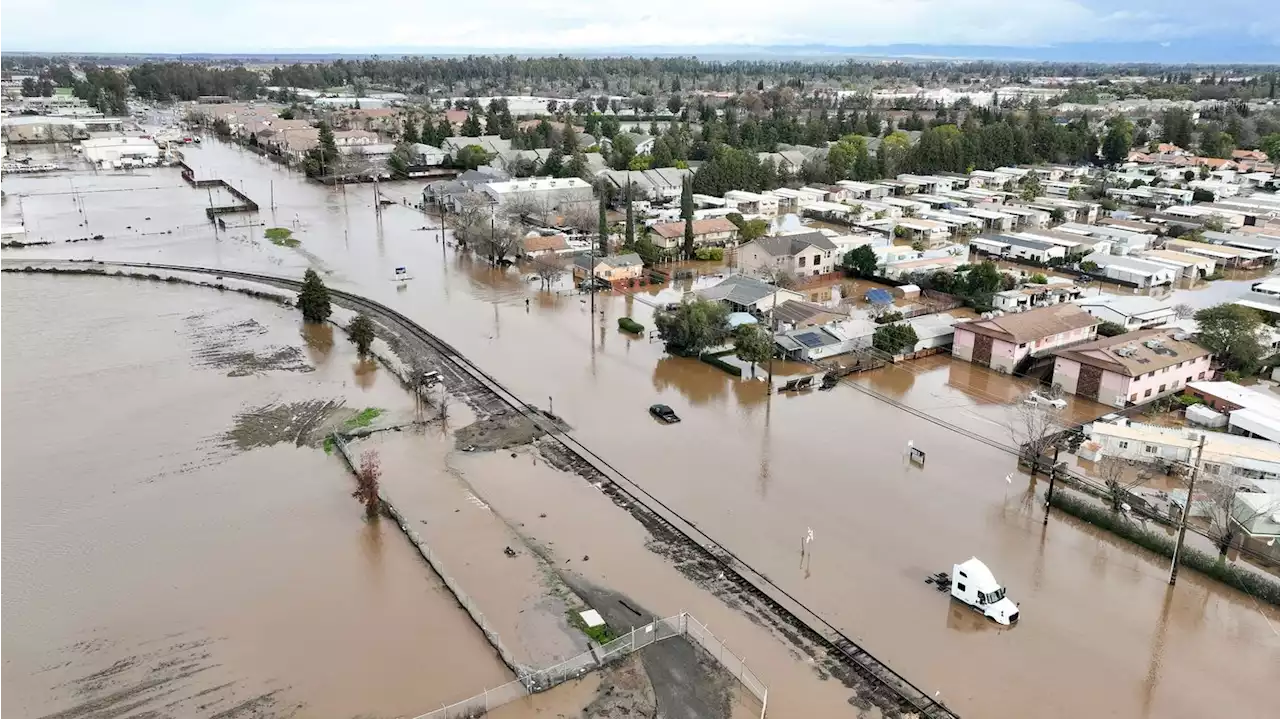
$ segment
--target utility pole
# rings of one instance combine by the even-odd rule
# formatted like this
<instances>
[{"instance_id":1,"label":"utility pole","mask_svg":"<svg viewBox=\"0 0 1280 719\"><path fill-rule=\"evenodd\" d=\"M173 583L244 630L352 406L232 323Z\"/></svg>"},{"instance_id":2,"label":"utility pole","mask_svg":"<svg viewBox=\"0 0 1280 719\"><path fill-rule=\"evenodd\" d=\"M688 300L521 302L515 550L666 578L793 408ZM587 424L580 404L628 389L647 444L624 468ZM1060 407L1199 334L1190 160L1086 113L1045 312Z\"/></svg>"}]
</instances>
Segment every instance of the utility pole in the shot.
<instances>
[{"instance_id":1,"label":"utility pole","mask_svg":"<svg viewBox=\"0 0 1280 719\"><path fill-rule=\"evenodd\" d=\"M274 201L274 180L270 180L270 206L272 210L276 209L276 205Z\"/></svg>"},{"instance_id":2,"label":"utility pole","mask_svg":"<svg viewBox=\"0 0 1280 719\"><path fill-rule=\"evenodd\" d=\"M1169 586L1176 585L1180 557L1184 542L1187 524L1194 499L1194 486L1199 470L1205 443L1206 437L1202 432L1196 453L1195 461L1191 468L1187 501L1184 507L1177 541L1174 550L1170 571Z\"/></svg>"},{"instance_id":3,"label":"utility pole","mask_svg":"<svg viewBox=\"0 0 1280 719\"><path fill-rule=\"evenodd\" d=\"M1053 464L1050 469L1049 485L1046 496L1045 508L1045 512L1042 526L1047 526L1051 509L1051 503L1054 492L1060 447L1055 443L1054 451Z\"/></svg>"},{"instance_id":4,"label":"utility pole","mask_svg":"<svg viewBox=\"0 0 1280 719\"><path fill-rule=\"evenodd\" d=\"M773 373L774 355L776 352L776 324L774 315L774 311L776 307L777 295L776 290L773 296L773 304L770 308L769 313L769 326L771 350L768 363L768 382L769 386L768 391L771 395L773 391Z\"/></svg>"}]
</instances>

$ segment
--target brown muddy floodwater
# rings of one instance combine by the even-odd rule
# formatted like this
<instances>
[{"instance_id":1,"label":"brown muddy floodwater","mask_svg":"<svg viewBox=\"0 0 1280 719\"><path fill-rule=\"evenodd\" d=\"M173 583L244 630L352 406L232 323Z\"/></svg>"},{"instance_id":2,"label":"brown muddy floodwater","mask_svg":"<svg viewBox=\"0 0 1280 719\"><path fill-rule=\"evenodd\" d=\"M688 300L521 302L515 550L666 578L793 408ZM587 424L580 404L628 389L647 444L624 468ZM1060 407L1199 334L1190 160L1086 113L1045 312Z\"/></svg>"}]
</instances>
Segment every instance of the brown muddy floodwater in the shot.
<instances>
[{"instance_id":1,"label":"brown muddy floodwater","mask_svg":"<svg viewBox=\"0 0 1280 719\"><path fill-rule=\"evenodd\" d=\"M1045 529L1041 526L1043 485L1005 476L1017 471L1011 454L952 431L959 427L1002 444L1010 443L1008 399L1024 389L1019 383L940 356L853 380L934 419L924 419L848 386L796 395L768 395L761 381L739 380L698 361L668 357L659 343L618 331L617 319L628 315L652 329L653 304L681 296L671 288L599 295L594 315L586 297L564 292L542 293L527 271L497 270L439 242L435 220L400 205L375 213L371 187L324 188L251 153L210 141L186 154L200 175L224 177L266 206L273 191L278 208L259 217L266 225L296 225L299 249L278 248L260 240L260 227L215 234L208 229L158 243L140 237L4 251L4 257L86 257L177 262L298 275L309 264L326 273L327 283L381 300L421 322L523 398L565 418L580 441L906 676L968 717L1273 717L1280 676L1280 612L1196 574L1184 571L1174 592L1167 591L1167 562L1056 513ZM1023 608L1021 625L1004 631L957 609L922 580L974 554L985 560ZM810 696L831 690L807 671L767 673L771 712L803 717ZM664 584L629 586L658 615L671 615L694 604ZM1247 292L1246 278L1180 291L1175 300L1199 306ZM166 224L199 224L206 199L192 191L163 211ZM556 536L597 561L609 543L604 525L594 537ZM567 489L564 507L541 507L521 520L533 525L542 513L591 517ZM656 401L672 406L684 422L659 426L644 410ZM798 545L810 527L815 533L810 567L798 566ZM416 280L399 289L388 279L398 265L408 265ZM923 469L905 462L907 441L928 454ZM6 180L7 206L32 180ZM497 506L510 487L496 480L487 501ZM417 185L383 187L416 199ZM1072 416L1086 419L1093 407L1076 403ZM729 634L729 645L751 643Z\"/></svg>"},{"instance_id":2,"label":"brown muddy floodwater","mask_svg":"<svg viewBox=\"0 0 1280 719\"><path fill-rule=\"evenodd\" d=\"M360 381L353 351L342 336L305 339L293 311L237 294L125 279L5 275L3 282L3 575L3 712L6 717L392 716L417 714L510 680L510 675L450 595L390 521L365 523L343 464L308 443L334 404L404 411L404 395L389 375Z\"/></svg>"}]
</instances>

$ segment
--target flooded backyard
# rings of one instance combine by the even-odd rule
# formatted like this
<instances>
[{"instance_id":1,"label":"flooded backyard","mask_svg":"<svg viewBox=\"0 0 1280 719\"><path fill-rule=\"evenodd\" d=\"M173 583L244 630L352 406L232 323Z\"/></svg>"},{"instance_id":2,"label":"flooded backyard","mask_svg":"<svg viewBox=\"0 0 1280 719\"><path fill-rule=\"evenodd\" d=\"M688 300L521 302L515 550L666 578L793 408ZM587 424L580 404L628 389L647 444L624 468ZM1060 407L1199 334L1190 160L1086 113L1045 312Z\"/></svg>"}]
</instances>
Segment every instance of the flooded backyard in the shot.
<instances>
[{"instance_id":1,"label":"flooded backyard","mask_svg":"<svg viewBox=\"0 0 1280 719\"><path fill-rule=\"evenodd\" d=\"M322 330L304 336L294 311L230 293L122 279L6 275L3 280L5 477L3 540L5 662L3 712L12 717L413 715L512 679L481 635L391 522L365 522L344 466L320 449L315 431L330 417L368 406L404 412L405 399L394 381L360 381L361 367L345 338Z\"/></svg>"},{"instance_id":2,"label":"flooded backyard","mask_svg":"<svg viewBox=\"0 0 1280 719\"><path fill-rule=\"evenodd\" d=\"M158 240L125 234L101 241L6 250L3 258L69 257L190 264L297 276L309 265L324 271L327 283L383 301L428 327L524 399L565 418L580 441L918 685L964 715L987 717L1177 717L1269 715L1280 676L1280 612L1188 571L1169 593L1166 562L1056 513L1046 529L1028 479L1004 480L1016 468L1010 453L951 431L955 426L1010 445L1008 401L1026 389L1022 383L940 356L856 377L830 392L770 396L763 382L737 379L702 362L666 356L658 342L618 331L616 319L628 315L652 330L653 305L680 296L674 289L599 295L593 315L586 297L565 291L543 292L519 270L496 270L440 242L434 219L400 205L375 212L372 187L321 188L251 153L210 141L186 157L199 173L226 178L263 205L263 226L293 226L300 248L274 247L255 226L215 234L210 224ZM660 617L686 610L715 615L730 645L763 646L756 629L651 553L642 560L629 552L645 545L640 527L604 510L601 494L579 479L519 456L464 459L459 467L494 509L575 557L590 554L584 575L640 597ZM123 381L99 392L106 375L62 368L81 383L74 401L95 403L46 420L46 398L14 381L18 358L5 385L5 421L32 444L16 454L8 442L4 470L55 466L86 450L50 457L55 447L95 447L89 417L140 402ZM110 426L118 433L150 431L182 448L223 431L248 397L285 391L270 387L235 396L221 384L265 379L212 376L206 396L217 407L190 419L178 400L143 408ZM950 604L922 580L974 554L989 564L1022 607L1023 621L1013 629L999 629ZM231 483L262 474L270 456L304 457L317 468L285 472L314 492L323 475L335 514L356 512L342 468L318 451L278 445L243 453L191 472L234 472ZM822 681L803 662L763 659L772 715L825 717L842 704L836 684ZM55 637L30 638L29 695L97 670L97 664L64 669L55 682L36 670L72 660L47 647L72 646L106 618L70 632L29 596L26 605ZM196 518L138 500L127 503L133 521L99 526L94 534L134 547L138 525L185 516L195 527L219 505L210 499L188 509ZM207 198L191 188L151 216L166 226L200 225ZM423 647L419 633L390 633L333 658L359 666L355 653ZM326 580L355 549L298 543L307 552L289 563L324 562ZM5 569L22 554L12 554L23 496L11 479L5 511ZM351 382L349 362L329 361L334 374L281 372L281 382ZM100 353L139 351L116 364L154 362L154 348L103 339ZM36 503L28 523L40 524L80 490L70 489ZM165 482L140 482L158 471L134 469L118 480L139 492L162 492ZM659 426L644 409L657 401L673 406L684 422ZM227 574L260 576L239 570L253 531L230 546ZM324 542L359 541L366 526L346 518L343 531L325 532ZM85 579L59 575L40 586L81 596ZM198 636L236 636L212 608ZM393 579L432 591L429 574L408 565ZM175 448L152 461L179 467L202 462ZM501 682L502 670L480 645L474 665ZM412 564L407 545L383 541L387 577L393 551ZM399 289L389 279L395 266L409 266L416 280ZM209 573L219 564L192 551L180 559ZM797 546L811 528L812 562L800 566ZM907 442L928 454L923 468L906 464ZM11 317L10 288L30 279L5 275L5 321ZM28 177L7 184L6 217ZM5 592L7 640L14 608L22 593ZM39 220L71 234L81 229L67 218ZM1076 402L1072 418L1089 419L1102 409ZM159 316L160 336L174 335L180 321ZM26 712L37 716L73 703L65 698ZM74 617L90 599L60 597ZM387 691L366 703L414 702ZM127 305L132 294L122 291L102 313ZM853 383L900 403L910 412L863 393ZM428 694L431 688L403 671L406 685ZM256 562L288 547L271 546L250 558ZM21 313L5 334L20 337ZM6 343L5 354L38 350ZM384 403L355 394L351 404ZM224 605L198 596L196 606ZM337 679L316 691L339 691ZM314 395L348 397L332 388ZM780 364L780 375L804 370ZM348 572L371 571L355 561ZM1225 280L1209 287L1226 294Z\"/></svg>"}]
</instances>

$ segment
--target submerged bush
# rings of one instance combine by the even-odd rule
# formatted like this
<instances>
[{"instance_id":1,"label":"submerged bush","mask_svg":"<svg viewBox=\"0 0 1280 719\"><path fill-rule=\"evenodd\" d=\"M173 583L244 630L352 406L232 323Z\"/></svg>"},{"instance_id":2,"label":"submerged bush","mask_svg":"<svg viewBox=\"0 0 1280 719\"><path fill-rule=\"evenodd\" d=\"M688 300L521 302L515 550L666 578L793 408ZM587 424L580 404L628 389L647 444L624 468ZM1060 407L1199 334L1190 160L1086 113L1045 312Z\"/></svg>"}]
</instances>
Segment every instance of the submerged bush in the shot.
<instances>
[{"instance_id":1,"label":"submerged bush","mask_svg":"<svg viewBox=\"0 0 1280 719\"><path fill-rule=\"evenodd\" d=\"M1053 495L1051 503L1054 507L1089 523L1112 532L1166 558L1172 558L1176 542L1174 538L1161 533L1152 531L1120 514L1086 499L1058 490ZM1181 565L1196 570L1258 599L1280 606L1280 583L1267 578L1240 566L1222 561L1218 557L1184 544L1181 555Z\"/></svg>"}]
</instances>

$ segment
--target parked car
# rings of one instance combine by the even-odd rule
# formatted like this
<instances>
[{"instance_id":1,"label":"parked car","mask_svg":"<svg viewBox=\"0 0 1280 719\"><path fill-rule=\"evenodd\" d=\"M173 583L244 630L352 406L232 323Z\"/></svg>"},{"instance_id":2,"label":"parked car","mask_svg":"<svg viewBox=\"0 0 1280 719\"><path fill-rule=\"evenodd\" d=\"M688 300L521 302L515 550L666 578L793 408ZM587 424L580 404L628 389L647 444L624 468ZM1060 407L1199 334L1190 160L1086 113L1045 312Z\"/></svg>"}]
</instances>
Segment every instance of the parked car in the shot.
<instances>
[{"instance_id":1,"label":"parked car","mask_svg":"<svg viewBox=\"0 0 1280 719\"><path fill-rule=\"evenodd\" d=\"M1062 409L1067 406L1067 402L1060 398L1052 398L1046 397L1035 392L1031 392L1023 402L1033 405L1047 405L1057 409Z\"/></svg>"},{"instance_id":2,"label":"parked car","mask_svg":"<svg viewBox=\"0 0 1280 719\"><path fill-rule=\"evenodd\" d=\"M681 421L679 417L669 406L662 404L654 404L649 409L649 413L662 422L669 424L677 423Z\"/></svg>"}]
</instances>

